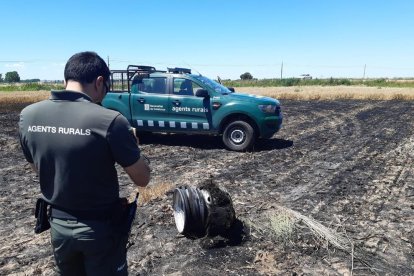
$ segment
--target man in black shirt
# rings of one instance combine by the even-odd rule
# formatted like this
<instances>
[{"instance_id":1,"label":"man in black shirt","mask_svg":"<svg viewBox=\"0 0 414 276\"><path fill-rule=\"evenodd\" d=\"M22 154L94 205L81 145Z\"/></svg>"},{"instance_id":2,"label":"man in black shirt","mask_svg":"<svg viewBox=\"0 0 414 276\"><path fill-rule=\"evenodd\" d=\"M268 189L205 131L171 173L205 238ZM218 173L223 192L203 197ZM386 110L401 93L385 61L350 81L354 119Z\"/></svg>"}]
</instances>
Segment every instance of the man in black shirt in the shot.
<instances>
[{"instance_id":1,"label":"man in black shirt","mask_svg":"<svg viewBox=\"0 0 414 276\"><path fill-rule=\"evenodd\" d=\"M59 273L63 275L127 275L126 250L127 235L118 233L114 220L120 213L119 187L115 162L122 166L133 182L138 186L146 186L150 178L150 169L141 154L127 119L117 112L103 108L99 104L108 91L110 72L104 60L93 52L82 52L74 55L67 62L64 73L66 90L60 91L52 91L50 99L30 105L21 111L19 126L20 140L24 156L38 174L43 199L51 206L51 240Z\"/></svg>"}]
</instances>

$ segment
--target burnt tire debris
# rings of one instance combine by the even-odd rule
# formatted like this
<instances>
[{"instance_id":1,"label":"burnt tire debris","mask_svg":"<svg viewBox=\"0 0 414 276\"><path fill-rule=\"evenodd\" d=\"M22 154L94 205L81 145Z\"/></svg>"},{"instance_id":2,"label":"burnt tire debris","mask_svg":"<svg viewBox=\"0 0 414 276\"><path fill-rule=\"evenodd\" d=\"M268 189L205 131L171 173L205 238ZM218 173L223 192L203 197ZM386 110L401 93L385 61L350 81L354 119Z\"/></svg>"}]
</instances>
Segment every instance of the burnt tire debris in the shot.
<instances>
[{"instance_id":1,"label":"burnt tire debris","mask_svg":"<svg viewBox=\"0 0 414 276\"><path fill-rule=\"evenodd\" d=\"M175 221L178 232L191 239L207 237L214 237L220 235L224 237L233 226L236 220L235 212L230 194L221 188L211 180L209 180L198 187L186 186L177 187L174 191L173 200L173 208Z\"/></svg>"}]
</instances>

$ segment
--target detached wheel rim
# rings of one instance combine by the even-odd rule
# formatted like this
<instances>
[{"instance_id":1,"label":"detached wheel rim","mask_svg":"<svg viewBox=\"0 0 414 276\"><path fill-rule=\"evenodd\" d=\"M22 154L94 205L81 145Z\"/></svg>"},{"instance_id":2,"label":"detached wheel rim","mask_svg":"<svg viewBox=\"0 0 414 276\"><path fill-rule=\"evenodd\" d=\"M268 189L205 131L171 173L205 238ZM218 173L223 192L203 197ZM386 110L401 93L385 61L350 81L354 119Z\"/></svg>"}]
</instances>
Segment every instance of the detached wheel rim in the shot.
<instances>
[{"instance_id":1,"label":"detached wheel rim","mask_svg":"<svg viewBox=\"0 0 414 276\"><path fill-rule=\"evenodd\" d=\"M244 141L246 136L244 131L240 129L233 129L230 134L229 136L230 140L234 142L236 144L240 144Z\"/></svg>"},{"instance_id":2,"label":"detached wheel rim","mask_svg":"<svg viewBox=\"0 0 414 276\"><path fill-rule=\"evenodd\" d=\"M178 231L180 234L184 232L185 221L185 217L184 212L183 210L176 210L174 213L174 218L176 223L176 227Z\"/></svg>"},{"instance_id":3,"label":"detached wheel rim","mask_svg":"<svg viewBox=\"0 0 414 276\"><path fill-rule=\"evenodd\" d=\"M177 189L176 189L174 193L173 200L173 207L174 211L173 213L176 225L176 227L179 233L183 233L185 229L186 223L186 214L187 210L186 209L185 202L186 198L184 198L182 191L183 190Z\"/></svg>"},{"instance_id":4,"label":"detached wheel rim","mask_svg":"<svg viewBox=\"0 0 414 276\"><path fill-rule=\"evenodd\" d=\"M181 201L177 201L174 205L174 217L176 224L177 229L179 233L183 233L184 231L186 221L185 218L185 212Z\"/></svg>"}]
</instances>

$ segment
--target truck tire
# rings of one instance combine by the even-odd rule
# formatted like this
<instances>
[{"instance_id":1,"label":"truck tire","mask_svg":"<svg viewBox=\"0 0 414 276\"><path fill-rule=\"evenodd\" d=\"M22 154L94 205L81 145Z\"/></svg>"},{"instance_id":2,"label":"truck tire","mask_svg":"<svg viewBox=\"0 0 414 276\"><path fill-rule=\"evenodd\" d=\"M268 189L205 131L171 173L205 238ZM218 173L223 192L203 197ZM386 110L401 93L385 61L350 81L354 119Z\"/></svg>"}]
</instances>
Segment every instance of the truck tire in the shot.
<instances>
[{"instance_id":1,"label":"truck tire","mask_svg":"<svg viewBox=\"0 0 414 276\"><path fill-rule=\"evenodd\" d=\"M238 121L233 121L228 124L225 128L222 137L223 142L226 147L231 150L236 151L246 151L251 149L255 141L256 135L254 129L250 124L245 121L237 120Z\"/></svg>"}]
</instances>

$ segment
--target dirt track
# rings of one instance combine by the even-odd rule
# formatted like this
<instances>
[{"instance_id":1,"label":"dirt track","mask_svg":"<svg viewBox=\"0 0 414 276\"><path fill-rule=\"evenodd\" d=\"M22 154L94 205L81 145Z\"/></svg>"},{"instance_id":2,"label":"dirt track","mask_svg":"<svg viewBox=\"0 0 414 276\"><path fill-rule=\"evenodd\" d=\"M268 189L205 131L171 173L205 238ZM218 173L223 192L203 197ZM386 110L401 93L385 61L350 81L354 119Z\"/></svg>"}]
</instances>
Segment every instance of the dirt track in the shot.
<instances>
[{"instance_id":1,"label":"dirt track","mask_svg":"<svg viewBox=\"0 0 414 276\"><path fill-rule=\"evenodd\" d=\"M211 177L231 194L238 217L246 226L239 242L231 242L222 238L198 240L189 240L177 235L171 209L172 193L141 206L131 235L135 243L129 250L130 275L137 275L327 275L352 274L357 275L414 275L414 108L414 102L382 101L282 101L285 118L282 130L272 139L259 142L254 152L238 153L225 150L217 137L169 135L152 135L142 140L142 151L150 157L153 174L152 184L195 185ZM18 107L13 111L0 111L1 124L0 145L1 149L0 222L0 275L53 274L53 260L49 242L49 232L34 236L32 212L35 200L39 193L38 182L23 159L17 140ZM345 237L353 244L354 254L347 253L316 237L299 222L288 240L281 240L259 226L266 224L268 215L280 212L279 206L284 206L316 220ZM122 173L121 180L123 196L132 191L126 176Z\"/></svg>"}]
</instances>

